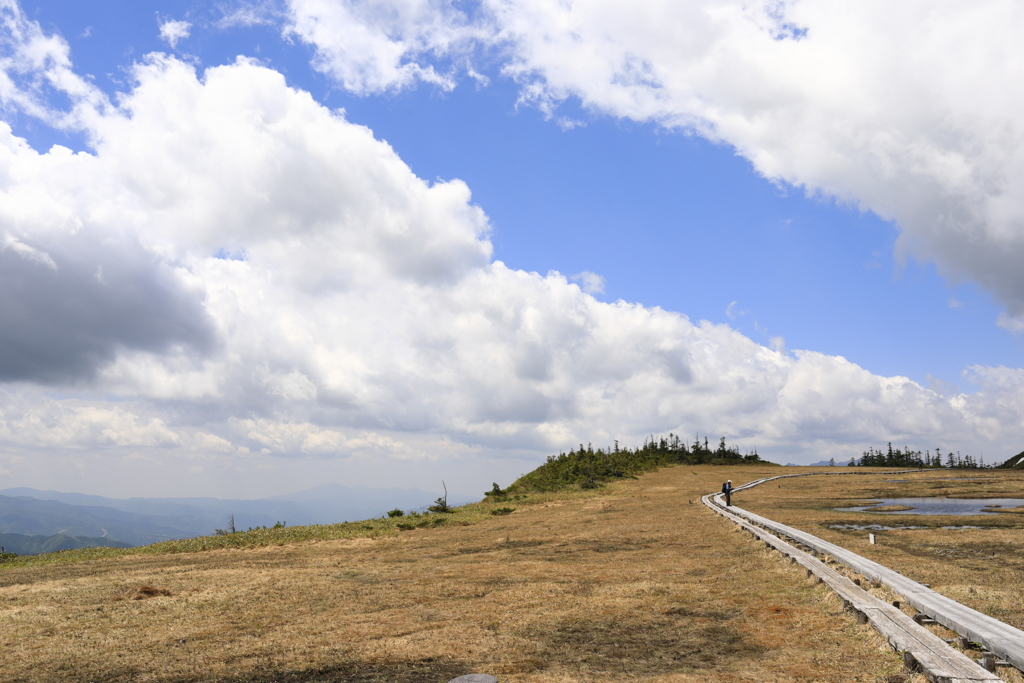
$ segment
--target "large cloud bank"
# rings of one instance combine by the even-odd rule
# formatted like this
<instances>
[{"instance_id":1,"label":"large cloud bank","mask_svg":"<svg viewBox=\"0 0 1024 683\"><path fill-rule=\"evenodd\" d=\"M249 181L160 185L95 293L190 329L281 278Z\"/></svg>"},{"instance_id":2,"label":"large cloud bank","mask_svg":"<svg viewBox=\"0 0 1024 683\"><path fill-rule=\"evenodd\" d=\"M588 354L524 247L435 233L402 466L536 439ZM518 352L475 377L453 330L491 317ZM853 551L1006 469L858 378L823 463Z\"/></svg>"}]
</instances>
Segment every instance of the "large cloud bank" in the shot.
<instances>
[{"instance_id":1,"label":"large cloud bank","mask_svg":"<svg viewBox=\"0 0 1024 683\"><path fill-rule=\"evenodd\" d=\"M290 31L317 48L319 67L353 92L368 93L404 87L418 79L451 84L476 61L501 64L502 71L522 84L522 98L555 113L559 102L576 97L585 107L616 116L680 127L731 145L767 177L850 202L896 222L902 231L900 250L937 263L946 277L973 281L992 291L1009 309L1001 324L1010 329L1024 329L1024 197L1016 190L1024 184L1024 131L1018 119L1023 106L1024 6L999 0L893 3L878 1L786 0L639 0L629 3L610 1L483 0L467 13L462 3L428 0L374 3L339 0L289 0Z\"/></svg>"},{"instance_id":2,"label":"large cloud bank","mask_svg":"<svg viewBox=\"0 0 1024 683\"><path fill-rule=\"evenodd\" d=\"M635 304L600 302L558 273L542 275L514 270L493 259L486 216L462 181L428 183L416 177L386 143L286 84L282 74L244 60L204 71L159 54L136 67L133 88L113 104L74 75L63 44L44 35L11 4L6 18L21 34L7 49L7 101L89 135L94 152L73 153L59 146L41 154L0 126L0 467L19 471L56 453L129 455L133 458L215 460L242 468L277 458L342 458L401 459L546 454L582 441L632 443L651 433L709 433L789 459L846 454L889 437L923 446L1009 449L1023 435L1024 370L974 368L979 394L944 397L901 377L879 377L842 359L804 350L791 355L758 345L730 328ZM69 94L74 106L64 113L50 112L41 94L48 88ZM367 88L402 79L384 69Z\"/></svg>"}]
</instances>

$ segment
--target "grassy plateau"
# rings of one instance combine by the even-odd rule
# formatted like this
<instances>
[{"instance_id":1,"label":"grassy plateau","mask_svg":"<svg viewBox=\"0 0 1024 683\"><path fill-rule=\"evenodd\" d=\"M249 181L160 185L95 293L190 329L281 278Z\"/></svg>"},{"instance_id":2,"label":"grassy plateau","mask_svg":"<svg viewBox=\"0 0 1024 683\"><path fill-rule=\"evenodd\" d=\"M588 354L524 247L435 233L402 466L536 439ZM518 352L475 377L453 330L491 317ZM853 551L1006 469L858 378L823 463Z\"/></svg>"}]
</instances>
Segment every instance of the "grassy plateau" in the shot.
<instances>
[{"instance_id":1,"label":"grassy plateau","mask_svg":"<svg viewBox=\"0 0 1024 683\"><path fill-rule=\"evenodd\" d=\"M679 465L589 490L519 494L459 508L456 512L324 526L269 529L127 549L77 550L0 563L0 681L266 681L439 683L470 672L493 673L503 682L649 681L654 682L908 681L899 659L869 626L858 626L831 592L700 504L699 495L719 489L725 478L738 483L783 472L778 467ZM879 546L867 546L861 532L847 534L827 528L829 519L864 519L866 513L830 513L836 499L878 499L886 489L885 474L847 477L807 477L739 493L736 503L847 545L1020 626L1020 525L1024 515L1010 511L985 520L1000 523L992 530L909 535L881 532ZM1022 492L1024 473L984 473L1000 478L978 488L999 496ZM975 524L974 518L956 518L956 524Z\"/></svg>"}]
</instances>

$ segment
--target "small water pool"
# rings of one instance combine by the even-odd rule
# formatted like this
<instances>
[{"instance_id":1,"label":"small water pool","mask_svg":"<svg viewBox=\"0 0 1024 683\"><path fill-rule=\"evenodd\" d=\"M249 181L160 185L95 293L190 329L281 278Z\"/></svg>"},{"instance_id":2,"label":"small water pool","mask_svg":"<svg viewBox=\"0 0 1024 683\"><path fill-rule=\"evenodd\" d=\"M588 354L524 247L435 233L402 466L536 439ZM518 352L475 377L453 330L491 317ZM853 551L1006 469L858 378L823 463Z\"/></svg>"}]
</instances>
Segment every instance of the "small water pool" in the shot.
<instances>
[{"instance_id":1,"label":"small water pool","mask_svg":"<svg viewBox=\"0 0 1024 683\"><path fill-rule=\"evenodd\" d=\"M927 529L930 527L903 525L889 526L878 524L866 524L862 525L854 524L833 524L828 526L833 529L847 529L867 531L907 530L918 530ZM952 530L981 529L985 527L963 525L961 526L943 526L942 529Z\"/></svg>"},{"instance_id":2,"label":"small water pool","mask_svg":"<svg viewBox=\"0 0 1024 683\"><path fill-rule=\"evenodd\" d=\"M998 514L990 508L996 507L1007 508L1013 508L1024 506L1024 499L1018 498L990 499L964 499L941 497L924 497L922 498L909 498L887 499L875 504L868 506L841 508L836 508L837 511L850 512L872 512L879 507L894 505L905 506L913 509L901 511L878 511L876 514L958 515Z\"/></svg>"},{"instance_id":3,"label":"small water pool","mask_svg":"<svg viewBox=\"0 0 1024 683\"><path fill-rule=\"evenodd\" d=\"M883 483L907 483L912 481L917 482L929 482L962 481L991 480L998 479L998 477L987 477L948 477L928 479L919 479L883 480Z\"/></svg>"}]
</instances>

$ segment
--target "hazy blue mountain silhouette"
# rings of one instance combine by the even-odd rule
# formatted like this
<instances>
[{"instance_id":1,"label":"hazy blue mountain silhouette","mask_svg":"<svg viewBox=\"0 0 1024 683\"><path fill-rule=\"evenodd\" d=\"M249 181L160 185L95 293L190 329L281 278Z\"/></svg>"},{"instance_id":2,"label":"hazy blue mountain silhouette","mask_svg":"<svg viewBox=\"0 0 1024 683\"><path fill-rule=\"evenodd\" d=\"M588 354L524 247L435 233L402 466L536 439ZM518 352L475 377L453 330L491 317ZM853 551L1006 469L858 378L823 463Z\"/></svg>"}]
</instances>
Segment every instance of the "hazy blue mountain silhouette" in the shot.
<instances>
[{"instance_id":1,"label":"hazy blue mountain silhouette","mask_svg":"<svg viewBox=\"0 0 1024 683\"><path fill-rule=\"evenodd\" d=\"M188 530L199 528L195 518L146 515L131 513L107 506L70 505L56 500L41 500L33 497L0 495L0 533L13 533L32 536L49 536L61 534L72 536L109 538L134 545L140 545L167 539L195 535Z\"/></svg>"},{"instance_id":2,"label":"hazy blue mountain silhouette","mask_svg":"<svg viewBox=\"0 0 1024 683\"><path fill-rule=\"evenodd\" d=\"M58 534L50 536L26 535L11 533L0 533L0 546L6 552L21 555L32 555L53 552L70 549L93 547L130 547L130 544L105 538L76 537L65 534Z\"/></svg>"},{"instance_id":3,"label":"hazy blue mountain silhouette","mask_svg":"<svg viewBox=\"0 0 1024 683\"><path fill-rule=\"evenodd\" d=\"M229 500L206 497L182 498L110 498L87 494L39 490L21 487L0 490L0 532L37 536L67 535L76 537L107 538L139 545L170 539L212 534L215 528L225 528L231 515L238 530L261 526L271 526L280 521L289 525L324 524L365 519L383 515L390 509L417 510L432 504L440 493L413 489L379 489L360 486L350 487L329 483L295 493L263 499L245 500ZM453 494L448 497L450 505L459 505L483 498Z\"/></svg>"}]
</instances>

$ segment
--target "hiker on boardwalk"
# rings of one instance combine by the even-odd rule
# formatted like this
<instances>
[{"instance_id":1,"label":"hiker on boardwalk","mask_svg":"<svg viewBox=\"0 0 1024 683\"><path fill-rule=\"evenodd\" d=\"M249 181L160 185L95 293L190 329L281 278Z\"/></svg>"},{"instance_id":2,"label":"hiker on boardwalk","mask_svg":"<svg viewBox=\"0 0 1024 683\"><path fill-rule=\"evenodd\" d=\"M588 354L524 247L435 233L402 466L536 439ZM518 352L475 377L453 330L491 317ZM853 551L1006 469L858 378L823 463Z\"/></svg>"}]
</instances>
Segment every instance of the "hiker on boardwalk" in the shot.
<instances>
[{"instance_id":1,"label":"hiker on boardwalk","mask_svg":"<svg viewBox=\"0 0 1024 683\"><path fill-rule=\"evenodd\" d=\"M722 492L725 496L727 506L731 506L731 494L733 489L731 479L722 485Z\"/></svg>"}]
</instances>

